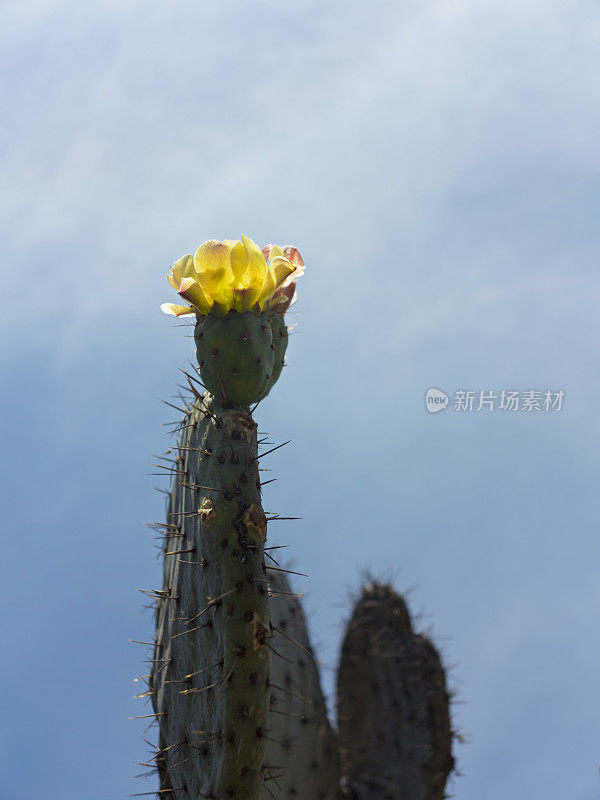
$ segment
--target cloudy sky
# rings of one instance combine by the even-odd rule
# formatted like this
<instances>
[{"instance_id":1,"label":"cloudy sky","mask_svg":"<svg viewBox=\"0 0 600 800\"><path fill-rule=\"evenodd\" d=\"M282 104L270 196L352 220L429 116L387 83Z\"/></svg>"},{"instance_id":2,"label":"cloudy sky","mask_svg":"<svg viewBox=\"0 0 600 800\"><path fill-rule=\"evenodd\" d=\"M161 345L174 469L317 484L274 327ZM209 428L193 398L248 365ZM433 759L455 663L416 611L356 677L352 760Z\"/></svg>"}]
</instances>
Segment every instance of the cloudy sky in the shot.
<instances>
[{"instance_id":1,"label":"cloudy sky","mask_svg":"<svg viewBox=\"0 0 600 800\"><path fill-rule=\"evenodd\" d=\"M153 622L135 591L160 583L160 566L146 522L164 514L150 462L170 444L163 424L174 417L158 398L169 399L192 352L190 338L157 309L172 293L164 277L169 264L207 239L250 236L258 242L296 243L307 263L285 375L257 414L261 428L292 444L269 457L277 480L265 493L266 508L304 519L268 533L310 578L300 579L328 693L332 694L338 648L352 598L366 570L408 592L413 613L442 649L459 701L453 719L467 741L455 750L461 774L450 787L460 800L597 799L598 775L600 547L598 543L600 162L600 10L597 3L526 0L253 2L5 0L0 6L1 111L2 371L4 534L1 564L4 657L0 660L2 800L119 798L155 788L152 779L130 780L150 753L141 738L147 722L127 719L149 711L135 699L146 650L127 639L150 640ZM455 391L564 391L562 411L453 411ZM423 397L430 386L449 393L448 409L428 415Z\"/></svg>"}]
</instances>

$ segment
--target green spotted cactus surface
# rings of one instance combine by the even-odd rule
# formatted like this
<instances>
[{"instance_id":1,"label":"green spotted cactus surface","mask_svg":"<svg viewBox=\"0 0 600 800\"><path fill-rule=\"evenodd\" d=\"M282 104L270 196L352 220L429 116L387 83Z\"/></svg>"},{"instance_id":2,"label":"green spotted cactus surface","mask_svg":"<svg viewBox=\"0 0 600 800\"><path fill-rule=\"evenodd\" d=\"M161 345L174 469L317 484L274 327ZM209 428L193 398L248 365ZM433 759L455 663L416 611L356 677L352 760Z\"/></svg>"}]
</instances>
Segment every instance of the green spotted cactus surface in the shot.
<instances>
[{"instance_id":1,"label":"green spotted cactus surface","mask_svg":"<svg viewBox=\"0 0 600 800\"><path fill-rule=\"evenodd\" d=\"M199 317L195 327L194 335L201 380L212 394L233 405L247 406L260 400L268 391L273 377L274 357L273 334L267 314L261 313L231 311L223 317L211 315Z\"/></svg>"},{"instance_id":2,"label":"green spotted cactus surface","mask_svg":"<svg viewBox=\"0 0 600 800\"><path fill-rule=\"evenodd\" d=\"M256 425L248 413L225 408L208 394L199 400L184 421L166 527L163 587L157 608L156 643L152 675L153 697L160 730L159 755L161 790L172 789L175 798L257 799L265 776L265 736L269 725L270 625L269 592L264 566L266 522L260 499Z\"/></svg>"},{"instance_id":3,"label":"green spotted cactus surface","mask_svg":"<svg viewBox=\"0 0 600 800\"><path fill-rule=\"evenodd\" d=\"M289 338L289 334L283 311L276 307L274 311L267 313L229 311L224 317L210 315L198 317L195 327L194 336L200 377L205 388L228 405L247 406L257 402L268 394L281 375Z\"/></svg>"},{"instance_id":4,"label":"green spotted cactus surface","mask_svg":"<svg viewBox=\"0 0 600 800\"><path fill-rule=\"evenodd\" d=\"M275 309L274 313L271 314L269 320L270 321L273 346L273 366L271 375L271 379L267 387L267 393L280 377L285 361L285 356L287 349L289 338L289 329L284 317L284 313L281 310Z\"/></svg>"}]
</instances>

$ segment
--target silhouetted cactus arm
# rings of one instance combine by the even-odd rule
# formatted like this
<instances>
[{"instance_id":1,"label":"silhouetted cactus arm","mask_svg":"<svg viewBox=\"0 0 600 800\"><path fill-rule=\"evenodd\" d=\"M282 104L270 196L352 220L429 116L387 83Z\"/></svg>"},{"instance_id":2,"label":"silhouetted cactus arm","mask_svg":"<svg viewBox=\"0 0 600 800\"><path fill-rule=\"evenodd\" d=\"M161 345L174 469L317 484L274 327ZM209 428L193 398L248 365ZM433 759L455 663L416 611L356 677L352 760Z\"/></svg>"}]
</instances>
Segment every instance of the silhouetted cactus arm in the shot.
<instances>
[{"instance_id":1,"label":"silhouetted cactus arm","mask_svg":"<svg viewBox=\"0 0 600 800\"><path fill-rule=\"evenodd\" d=\"M268 573L274 598L270 601L273 631L271 665L271 691L270 728L266 759L267 765L272 766L273 781L266 783L261 800L270 800L274 797L283 800L337 800L339 792L339 763L337 751L337 735L330 725L321 686L318 666L313 656L306 623L299 599L293 596L289 581L284 573L269 569Z\"/></svg>"},{"instance_id":2,"label":"silhouetted cactus arm","mask_svg":"<svg viewBox=\"0 0 600 800\"><path fill-rule=\"evenodd\" d=\"M409 614L403 599L389 586L374 584L365 588L356 604L345 634L339 667L337 709L343 790L350 800L440 800L444 797L445 785L453 766L449 701L444 670L438 653L428 638L413 631Z\"/></svg>"}]
</instances>

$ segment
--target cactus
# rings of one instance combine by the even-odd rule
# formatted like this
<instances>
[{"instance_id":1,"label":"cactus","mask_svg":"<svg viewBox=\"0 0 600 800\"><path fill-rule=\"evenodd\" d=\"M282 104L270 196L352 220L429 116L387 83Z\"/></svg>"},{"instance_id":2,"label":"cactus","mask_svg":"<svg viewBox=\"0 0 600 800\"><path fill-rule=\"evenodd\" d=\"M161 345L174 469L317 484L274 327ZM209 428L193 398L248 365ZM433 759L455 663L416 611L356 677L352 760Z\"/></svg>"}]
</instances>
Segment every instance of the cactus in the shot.
<instances>
[{"instance_id":1,"label":"cactus","mask_svg":"<svg viewBox=\"0 0 600 800\"><path fill-rule=\"evenodd\" d=\"M264 566L267 519L262 508L257 431L249 406L266 396L281 374L289 334L284 315L295 295L295 281L305 266L296 248L269 246L262 251L244 236L240 242L208 242L173 265L168 281L191 306L163 304L164 311L178 316L194 314L198 372L187 376L192 395L172 455L172 487L164 532L163 588L156 593L156 633L149 688L160 733L154 761L160 780L160 797L172 800L268 800L272 798L307 800L392 800L440 800L451 764L448 701L440 659L428 639L413 633L405 602L389 588L376 584L364 590L346 633L338 673L338 736L330 724L301 606L281 566Z\"/></svg>"},{"instance_id":2,"label":"cactus","mask_svg":"<svg viewBox=\"0 0 600 800\"><path fill-rule=\"evenodd\" d=\"M406 603L391 587L375 583L363 589L345 633L338 674L338 721L343 787L350 800L394 800L399 797L414 800L442 800L447 777L454 766L451 751L452 738L445 675L438 653L427 636L414 633Z\"/></svg>"},{"instance_id":3,"label":"cactus","mask_svg":"<svg viewBox=\"0 0 600 800\"><path fill-rule=\"evenodd\" d=\"M196 313L195 336L203 394L196 389L197 376L187 376L195 401L186 413L172 471L174 478L164 536L163 588L157 594L156 633L150 688L160 733L156 759L163 796L203 798L207 800L258 800L269 769L265 762L270 700L270 605L264 555L267 521L261 505L256 426L248 406L262 398L275 382L272 376L276 350L272 338L270 318L279 320L292 299L295 281L303 266L298 256L294 265L279 247L263 252L245 236L241 242L209 242L174 264L169 281L192 306L165 305L162 309L177 316Z\"/></svg>"},{"instance_id":4,"label":"cactus","mask_svg":"<svg viewBox=\"0 0 600 800\"><path fill-rule=\"evenodd\" d=\"M165 753L160 788L178 787L175 797L248 798L257 796L263 779L264 733L268 726L270 613L263 551L266 534L266 519L261 507L257 452L256 425L246 411L226 409L214 398L207 394L198 399L185 421L184 432L178 448L177 475L171 497L165 540L164 580L157 613L156 642L152 686L160 729L160 752Z\"/></svg>"},{"instance_id":5,"label":"cactus","mask_svg":"<svg viewBox=\"0 0 600 800\"><path fill-rule=\"evenodd\" d=\"M273 765L274 785L271 796L304 800L336 800L338 795L339 773L336 734L329 723L326 706L320 684L319 670L312 651L305 619L299 599L293 594L285 573L270 568L268 573L273 593L271 608L273 632L270 686L271 692L269 741L267 747L267 764ZM265 789L261 800L269 800L269 791Z\"/></svg>"}]
</instances>

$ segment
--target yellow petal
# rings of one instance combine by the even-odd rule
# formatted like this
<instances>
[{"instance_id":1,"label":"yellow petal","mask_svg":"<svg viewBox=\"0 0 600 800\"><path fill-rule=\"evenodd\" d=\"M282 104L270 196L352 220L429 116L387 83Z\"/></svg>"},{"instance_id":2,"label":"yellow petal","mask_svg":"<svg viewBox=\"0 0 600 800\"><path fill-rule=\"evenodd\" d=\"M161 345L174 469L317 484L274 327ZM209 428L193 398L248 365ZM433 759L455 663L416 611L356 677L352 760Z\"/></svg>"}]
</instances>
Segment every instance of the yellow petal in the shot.
<instances>
[{"instance_id":1,"label":"yellow petal","mask_svg":"<svg viewBox=\"0 0 600 800\"><path fill-rule=\"evenodd\" d=\"M230 268L217 268L219 269L208 270L198 275L197 280L201 287L203 292L209 301L212 301L224 309L224 314L229 309L233 307L233 281Z\"/></svg>"},{"instance_id":2,"label":"yellow petal","mask_svg":"<svg viewBox=\"0 0 600 800\"><path fill-rule=\"evenodd\" d=\"M259 304L262 309L267 301L272 297L276 290L284 286L295 272L294 267L288 259L282 256L277 256L269 261L269 266L265 282L259 298Z\"/></svg>"},{"instance_id":3,"label":"yellow petal","mask_svg":"<svg viewBox=\"0 0 600 800\"><path fill-rule=\"evenodd\" d=\"M230 254L233 248L234 244L231 240L223 242L216 240L209 240L201 245L196 251L194 255L194 265L198 274L202 274L207 271L211 272L218 271L231 272L230 259Z\"/></svg>"},{"instance_id":4,"label":"yellow petal","mask_svg":"<svg viewBox=\"0 0 600 800\"><path fill-rule=\"evenodd\" d=\"M244 275L248 267L249 261L249 256L244 244L240 241L235 241L230 253L230 263L234 277L234 281L236 286L241 284Z\"/></svg>"},{"instance_id":5,"label":"yellow petal","mask_svg":"<svg viewBox=\"0 0 600 800\"><path fill-rule=\"evenodd\" d=\"M247 257L247 266L245 271L236 281L234 289L236 298L235 305L236 309L243 312L248 310L258 302L263 286L267 271L266 261L262 251L253 241L242 234L242 241Z\"/></svg>"},{"instance_id":6,"label":"yellow petal","mask_svg":"<svg viewBox=\"0 0 600 800\"><path fill-rule=\"evenodd\" d=\"M193 304L203 315L209 314L213 305L210 298L206 296L206 294L195 278L188 277L182 279L178 292L182 298Z\"/></svg>"},{"instance_id":7,"label":"yellow petal","mask_svg":"<svg viewBox=\"0 0 600 800\"><path fill-rule=\"evenodd\" d=\"M194 255L194 264L197 274L197 280L207 298L215 302L226 311L233 306L233 285L234 277L230 261L230 255L235 243L231 241L222 242L215 240L211 240L202 244Z\"/></svg>"},{"instance_id":8,"label":"yellow petal","mask_svg":"<svg viewBox=\"0 0 600 800\"><path fill-rule=\"evenodd\" d=\"M273 260L274 258L284 256L284 251L282 247L275 245L271 245L269 253L269 260Z\"/></svg>"},{"instance_id":9,"label":"yellow petal","mask_svg":"<svg viewBox=\"0 0 600 800\"><path fill-rule=\"evenodd\" d=\"M160 308L164 313L176 316L176 317L188 315L192 315L196 313L196 309L192 307L188 306L184 306L173 304L167 303L163 303Z\"/></svg>"},{"instance_id":10,"label":"yellow petal","mask_svg":"<svg viewBox=\"0 0 600 800\"><path fill-rule=\"evenodd\" d=\"M178 291L182 278L193 275L194 269L193 257L190 255L185 255L177 261L174 264L171 269L171 274L166 277L173 288Z\"/></svg>"},{"instance_id":11,"label":"yellow petal","mask_svg":"<svg viewBox=\"0 0 600 800\"><path fill-rule=\"evenodd\" d=\"M260 308L263 309L266 302L273 294L276 288L273 275L270 270L268 270L258 301Z\"/></svg>"},{"instance_id":12,"label":"yellow petal","mask_svg":"<svg viewBox=\"0 0 600 800\"><path fill-rule=\"evenodd\" d=\"M246 274L244 277L244 286L258 286L259 293L265 278L267 270L266 260L261 249L250 239L242 234L242 241L247 253L249 262Z\"/></svg>"},{"instance_id":13,"label":"yellow petal","mask_svg":"<svg viewBox=\"0 0 600 800\"><path fill-rule=\"evenodd\" d=\"M283 256L279 256L270 259L269 266L269 270L273 275L274 282L277 287L282 284L285 279L294 272L294 267L290 261Z\"/></svg>"}]
</instances>

